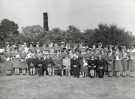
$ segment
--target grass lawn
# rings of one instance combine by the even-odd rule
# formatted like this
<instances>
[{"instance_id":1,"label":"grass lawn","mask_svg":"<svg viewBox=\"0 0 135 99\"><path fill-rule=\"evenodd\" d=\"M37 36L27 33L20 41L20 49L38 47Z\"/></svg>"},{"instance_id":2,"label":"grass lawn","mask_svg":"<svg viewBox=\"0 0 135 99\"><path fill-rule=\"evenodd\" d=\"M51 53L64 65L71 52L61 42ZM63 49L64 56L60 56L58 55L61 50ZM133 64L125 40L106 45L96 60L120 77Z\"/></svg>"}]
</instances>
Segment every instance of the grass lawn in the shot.
<instances>
[{"instance_id":1,"label":"grass lawn","mask_svg":"<svg viewBox=\"0 0 135 99\"><path fill-rule=\"evenodd\" d=\"M31 76L25 76L17 75L15 76L0 76L0 99L135 99L135 78L128 78L130 77L122 78L123 77L117 78L109 78L107 77L103 79L96 78L94 79L86 78L82 78L64 77L54 76L56 77L51 77L43 76L45 77Z\"/></svg>"}]
</instances>

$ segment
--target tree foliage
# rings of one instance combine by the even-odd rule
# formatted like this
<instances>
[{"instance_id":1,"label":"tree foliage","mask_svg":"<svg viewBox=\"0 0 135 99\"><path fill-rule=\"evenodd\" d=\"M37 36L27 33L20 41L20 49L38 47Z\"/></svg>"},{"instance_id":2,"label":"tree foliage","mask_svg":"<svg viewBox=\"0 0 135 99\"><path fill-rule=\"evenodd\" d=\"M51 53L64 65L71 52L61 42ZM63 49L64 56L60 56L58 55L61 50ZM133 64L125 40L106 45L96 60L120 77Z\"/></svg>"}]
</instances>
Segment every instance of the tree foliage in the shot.
<instances>
[{"instance_id":1,"label":"tree foliage","mask_svg":"<svg viewBox=\"0 0 135 99\"><path fill-rule=\"evenodd\" d=\"M99 24L97 28L93 29L86 29L86 30L82 32L76 27L72 25L69 26L67 30L62 30L59 28L54 28L46 33L44 33L42 32L37 35L36 35L32 33L25 33L25 34L27 41L38 41L42 43L49 43L51 41L58 43L61 41L73 43L79 43L81 42L86 43L90 46L95 43L101 42L105 45L111 44L113 45L117 44L120 45L125 44L123 45L128 45L134 40L135 40L133 36L131 35L129 35L129 33L123 29L118 27L119 26L114 25L100 24Z\"/></svg>"},{"instance_id":2,"label":"tree foliage","mask_svg":"<svg viewBox=\"0 0 135 99\"><path fill-rule=\"evenodd\" d=\"M66 30L62 30L59 28L53 28L52 30L45 32L44 32L42 27L39 25L28 26L23 28L23 32L21 33L18 32L18 25L14 22L7 19L3 19L0 24L0 42L5 42L7 41L12 42L12 41L17 43L30 42L40 42L41 44L45 43L49 43L51 41L58 43L62 41L71 43L71 44L83 42L88 44L90 46L95 43L101 42L105 45L111 44L115 45L114 44L122 45L122 44L126 45L133 44L135 40L135 37L128 32L121 28L115 25L99 24L97 28L93 29L87 29L82 32L82 31L73 25L68 26L68 29Z\"/></svg>"},{"instance_id":3,"label":"tree foliage","mask_svg":"<svg viewBox=\"0 0 135 99\"><path fill-rule=\"evenodd\" d=\"M0 40L2 44L3 42L3 44L8 41L11 42L9 41L14 41L14 37L18 35L19 34L18 29L18 25L14 22L7 19L3 19L0 24Z\"/></svg>"},{"instance_id":4,"label":"tree foliage","mask_svg":"<svg viewBox=\"0 0 135 99\"><path fill-rule=\"evenodd\" d=\"M39 25L33 25L31 26L27 26L22 29L23 33L27 33L25 34L30 33L42 33L43 32L43 28Z\"/></svg>"},{"instance_id":5,"label":"tree foliage","mask_svg":"<svg viewBox=\"0 0 135 99\"><path fill-rule=\"evenodd\" d=\"M98 28L95 29L95 34L93 35L94 41L92 42L101 42L105 44L105 45L110 44L116 45L114 44L123 45L121 44L127 45L131 42L130 41L131 38L128 32L121 28L119 28L115 25L100 24L99 23Z\"/></svg>"}]
</instances>

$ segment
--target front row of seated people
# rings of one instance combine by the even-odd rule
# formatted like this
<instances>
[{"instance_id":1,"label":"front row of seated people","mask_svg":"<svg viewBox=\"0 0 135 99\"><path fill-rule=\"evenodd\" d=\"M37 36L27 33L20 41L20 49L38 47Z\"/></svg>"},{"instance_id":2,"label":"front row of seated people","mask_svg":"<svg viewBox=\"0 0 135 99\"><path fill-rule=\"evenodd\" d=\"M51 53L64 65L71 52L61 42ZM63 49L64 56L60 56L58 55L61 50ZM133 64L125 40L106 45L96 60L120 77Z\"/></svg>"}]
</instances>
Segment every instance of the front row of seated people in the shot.
<instances>
[{"instance_id":1,"label":"front row of seated people","mask_svg":"<svg viewBox=\"0 0 135 99\"><path fill-rule=\"evenodd\" d=\"M134 76L129 74L132 74L134 71L134 60L130 57L132 56L128 55L126 51L122 50L123 51L115 50L114 52L110 51L107 52L106 56L98 55L99 56L92 55L88 55L89 57L79 55L78 56L75 52L72 56L68 54L64 55L65 56L59 55L56 57L49 55L50 54L46 55L41 54L39 55L35 55L34 53L30 52L32 54L28 54L25 60L24 58L23 61L27 64L24 64L23 70L20 65L22 63L21 59L19 57L17 58L10 58L11 63L12 61L12 66L15 71L13 72L19 72L20 67L22 69L23 74L29 73L27 74L32 75L37 75L42 76L47 75L51 76L55 75L66 76L71 76L79 78L80 77L90 77L92 78L97 77L102 78L105 76L103 75L108 75L109 77L116 76L116 77L123 76L121 77L130 76ZM6 60L9 61L9 59ZM19 69L18 68L19 66Z\"/></svg>"}]
</instances>

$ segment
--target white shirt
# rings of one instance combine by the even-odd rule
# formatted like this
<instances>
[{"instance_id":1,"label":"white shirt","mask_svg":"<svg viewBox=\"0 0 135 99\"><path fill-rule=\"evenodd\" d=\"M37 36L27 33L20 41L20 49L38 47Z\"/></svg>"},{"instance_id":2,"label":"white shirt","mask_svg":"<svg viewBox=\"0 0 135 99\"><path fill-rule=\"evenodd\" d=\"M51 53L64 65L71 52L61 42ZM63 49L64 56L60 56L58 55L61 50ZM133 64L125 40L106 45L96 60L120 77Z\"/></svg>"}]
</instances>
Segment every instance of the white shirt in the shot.
<instances>
[{"instance_id":1,"label":"white shirt","mask_svg":"<svg viewBox=\"0 0 135 99\"><path fill-rule=\"evenodd\" d=\"M64 58L63 61L63 65L66 66L67 69L69 67L71 63L70 62L70 58Z\"/></svg>"}]
</instances>

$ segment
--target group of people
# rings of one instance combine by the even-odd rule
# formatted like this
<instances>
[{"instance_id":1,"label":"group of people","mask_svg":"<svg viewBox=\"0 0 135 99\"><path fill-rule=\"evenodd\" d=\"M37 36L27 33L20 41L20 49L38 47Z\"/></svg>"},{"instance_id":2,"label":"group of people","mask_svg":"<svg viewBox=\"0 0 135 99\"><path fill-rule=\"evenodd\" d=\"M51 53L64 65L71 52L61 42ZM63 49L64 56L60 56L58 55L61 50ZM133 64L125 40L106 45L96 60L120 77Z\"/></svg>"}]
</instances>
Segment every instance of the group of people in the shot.
<instances>
[{"instance_id":1,"label":"group of people","mask_svg":"<svg viewBox=\"0 0 135 99\"><path fill-rule=\"evenodd\" d=\"M100 42L99 44L95 45L92 46L92 48L86 47L68 48L64 47L64 48L57 47L57 49L53 47L49 47L51 48L49 49L41 47L38 45L34 47L35 46L30 45L29 48L25 43L22 47L14 49L15 56L10 56L10 58L7 54L7 61L11 61L13 67L14 62L16 62L12 60L17 60L21 62L25 62L26 68L21 69L23 74L29 73L27 74L31 75L37 75L42 76L46 75L51 76L57 75L62 76L71 76L79 78L80 77L89 77L93 78L97 77L102 78L106 75L109 77L114 77L112 76L119 77L124 77L128 76L132 77L134 76L135 68L134 69L135 63L135 49L134 47L126 48L126 46L114 46L110 45L105 47L104 48ZM18 70L19 73L19 68L15 68L15 72Z\"/></svg>"}]
</instances>

